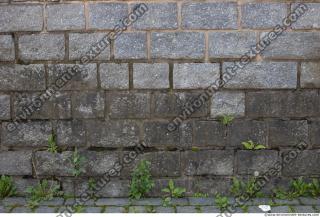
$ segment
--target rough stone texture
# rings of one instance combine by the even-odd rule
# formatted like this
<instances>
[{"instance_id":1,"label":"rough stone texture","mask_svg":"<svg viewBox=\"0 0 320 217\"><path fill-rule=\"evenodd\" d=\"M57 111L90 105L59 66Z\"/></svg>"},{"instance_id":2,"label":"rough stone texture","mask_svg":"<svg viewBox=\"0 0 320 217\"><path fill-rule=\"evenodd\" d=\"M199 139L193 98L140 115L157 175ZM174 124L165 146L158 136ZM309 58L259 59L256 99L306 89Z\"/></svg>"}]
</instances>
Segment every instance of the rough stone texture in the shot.
<instances>
[{"instance_id":1,"label":"rough stone texture","mask_svg":"<svg viewBox=\"0 0 320 217\"><path fill-rule=\"evenodd\" d=\"M7 152L3 151L1 152L0 153L0 173L3 175L32 175L32 170L31 159L32 155L31 151L9 151Z\"/></svg>"},{"instance_id":2,"label":"rough stone texture","mask_svg":"<svg viewBox=\"0 0 320 217\"><path fill-rule=\"evenodd\" d=\"M299 17L299 18L296 23L293 24L293 28L296 29L307 29L312 28L319 29L320 27L320 4L318 3L305 3L305 4L308 8L308 10L303 16ZM299 5L297 4L292 4L291 7L291 11L295 11L293 10Z\"/></svg>"},{"instance_id":3,"label":"rough stone texture","mask_svg":"<svg viewBox=\"0 0 320 217\"><path fill-rule=\"evenodd\" d=\"M249 64L242 69L238 69L235 76L225 84L225 88L241 88L264 89L272 88L283 89L296 88L297 84L297 64L293 62L255 62ZM232 67L234 63L223 63L223 73L226 73L228 67Z\"/></svg>"},{"instance_id":4,"label":"rough stone texture","mask_svg":"<svg viewBox=\"0 0 320 217\"><path fill-rule=\"evenodd\" d=\"M175 3L149 3L145 5L147 5L148 9L147 13L146 13L132 25L134 29L144 30L159 29L175 29L178 27L177 14L177 4ZM132 8L137 7L134 4Z\"/></svg>"},{"instance_id":5,"label":"rough stone texture","mask_svg":"<svg viewBox=\"0 0 320 217\"><path fill-rule=\"evenodd\" d=\"M57 144L61 146L84 146L86 143L86 134L85 123L81 120L74 120L70 121L58 121L57 124Z\"/></svg>"},{"instance_id":6,"label":"rough stone texture","mask_svg":"<svg viewBox=\"0 0 320 217\"><path fill-rule=\"evenodd\" d=\"M151 64L139 63L135 63L137 64L133 64L133 84L134 88L139 89L160 89L169 88L169 66L168 64L160 63Z\"/></svg>"},{"instance_id":7,"label":"rough stone texture","mask_svg":"<svg viewBox=\"0 0 320 217\"><path fill-rule=\"evenodd\" d=\"M191 176L194 175L232 175L234 167L232 160L234 156L233 151L210 150L211 151L200 151L196 152L188 151L182 154L182 165L185 175Z\"/></svg>"},{"instance_id":8,"label":"rough stone texture","mask_svg":"<svg viewBox=\"0 0 320 217\"><path fill-rule=\"evenodd\" d=\"M1 144L4 146L17 147L42 147L47 145L47 142L48 138L52 131L52 127L50 122L45 122L47 121L42 122L36 121L35 122L23 123L19 123L17 127L19 129L18 130L10 132L6 127L6 123L3 123L2 126Z\"/></svg>"},{"instance_id":9,"label":"rough stone texture","mask_svg":"<svg viewBox=\"0 0 320 217\"><path fill-rule=\"evenodd\" d=\"M47 5L46 9L47 11L47 28L49 31L58 30L80 30L85 28L85 24L84 5L82 4L57 4L53 5Z\"/></svg>"},{"instance_id":10,"label":"rough stone texture","mask_svg":"<svg viewBox=\"0 0 320 217\"><path fill-rule=\"evenodd\" d=\"M99 42L101 40L106 36L106 33L70 33L69 36L69 58L72 60L78 60L88 52L92 46ZM108 46L94 59L99 60L106 60L110 58L110 47Z\"/></svg>"},{"instance_id":11,"label":"rough stone texture","mask_svg":"<svg viewBox=\"0 0 320 217\"><path fill-rule=\"evenodd\" d=\"M106 97L106 101L107 101L109 106L108 111L108 115L112 118L146 118L150 116L150 94L146 93L130 93L128 92L124 93L120 92L122 93L107 93Z\"/></svg>"},{"instance_id":12,"label":"rough stone texture","mask_svg":"<svg viewBox=\"0 0 320 217\"><path fill-rule=\"evenodd\" d=\"M311 120L311 124L309 126L310 133L311 145L318 146L320 146L320 133L319 135L320 129L320 120Z\"/></svg>"},{"instance_id":13,"label":"rough stone texture","mask_svg":"<svg viewBox=\"0 0 320 217\"><path fill-rule=\"evenodd\" d=\"M318 52L320 48L320 32L285 32L275 40L262 52L262 56L267 57L275 58L294 59L317 59L320 57L320 53Z\"/></svg>"},{"instance_id":14,"label":"rough stone texture","mask_svg":"<svg viewBox=\"0 0 320 217\"><path fill-rule=\"evenodd\" d=\"M38 184L38 180L34 179L27 179L19 177L14 177L13 180L13 182L16 188L16 196L27 196L26 189L29 187L33 187L37 185Z\"/></svg>"},{"instance_id":15,"label":"rough stone texture","mask_svg":"<svg viewBox=\"0 0 320 217\"><path fill-rule=\"evenodd\" d=\"M0 65L0 91L13 91L34 90L32 91L41 90L45 90L45 75L44 66L39 64L24 65L12 64L7 65Z\"/></svg>"},{"instance_id":16,"label":"rough stone texture","mask_svg":"<svg viewBox=\"0 0 320 217\"><path fill-rule=\"evenodd\" d=\"M11 116L10 111L10 95L2 95L1 93L0 98L0 120L6 120L10 119Z\"/></svg>"},{"instance_id":17,"label":"rough stone texture","mask_svg":"<svg viewBox=\"0 0 320 217\"><path fill-rule=\"evenodd\" d=\"M19 57L23 60L63 60L65 55L65 39L63 34L33 34L31 35L23 35L19 37Z\"/></svg>"},{"instance_id":18,"label":"rough stone texture","mask_svg":"<svg viewBox=\"0 0 320 217\"><path fill-rule=\"evenodd\" d=\"M128 64L122 64L106 63L102 63L104 64L100 64L99 71L101 82L101 87L104 89L128 89L129 87L129 77Z\"/></svg>"},{"instance_id":19,"label":"rough stone texture","mask_svg":"<svg viewBox=\"0 0 320 217\"><path fill-rule=\"evenodd\" d=\"M215 81L219 79L219 64L201 63L202 64L192 63L189 63L185 64L174 64L173 75L173 88L176 89L189 89L206 88L213 84Z\"/></svg>"},{"instance_id":20,"label":"rough stone texture","mask_svg":"<svg viewBox=\"0 0 320 217\"><path fill-rule=\"evenodd\" d=\"M213 33L209 33L209 56L212 58L239 58L250 50L250 48L256 44L256 37L257 37L256 33L252 32L211 32Z\"/></svg>"},{"instance_id":21,"label":"rough stone texture","mask_svg":"<svg viewBox=\"0 0 320 217\"><path fill-rule=\"evenodd\" d=\"M88 7L89 15L89 19L88 21L90 30L91 29L113 29L115 25L120 24L122 19L126 16L128 15L128 8L127 4L119 3L90 3Z\"/></svg>"},{"instance_id":22,"label":"rough stone texture","mask_svg":"<svg viewBox=\"0 0 320 217\"><path fill-rule=\"evenodd\" d=\"M186 3L182 5L182 27L185 29L237 29L237 5L234 3L196 3L192 2L190 3Z\"/></svg>"},{"instance_id":23,"label":"rough stone texture","mask_svg":"<svg viewBox=\"0 0 320 217\"><path fill-rule=\"evenodd\" d=\"M73 116L76 118L95 118L104 117L104 111L105 97L103 92L89 91L85 91L87 92L81 92L73 94L72 100L73 108Z\"/></svg>"},{"instance_id":24,"label":"rough stone texture","mask_svg":"<svg viewBox=\"0 0 320 217\"><path fill-rule=\"evenodd\" d=\"M316 62L309 62L307 63L302 63L301 68L301 76L300 80L301 84L301 87L306 88L320 88L320 64Z\"/></svg>"},{"instance_id":25,"label":"rough stone texture","mask_svg":"<svg viewBox=\"0 0 320 217\"><path fill-rule=\"evenodd\" d=\"M147 56L147 52L146 54L147 48L146 49L147 38L146 33L122 33L115 41L114 43L115 51L114 50L115 59L145 59Z\"/></svg>"},{"instance_id":26,"label":"rough stone texture","mask_svg":"<svg viewBox=\"0 0 320 217\"><path fill-rule=\"evenodd\" d=\"M192 180L191 184L192 194L189 195L194 196L194 193L198 193L200 192L207 193L210 195L215 195L218 193L226 195L228 195L230 191L231 184L231 180L230 178L226 178L215 176L211 176L213 177L199 177ZM193 204L195 203L192 203L190 199L189 198L190 204ZM206 200L206 204L210 202ZM213 199L212 202L214 202Z\"/></svg>"},{"instance_id":27,"label":"rough stone texture","mask_svg":"<svg viewBox=\"0 0 320 217\"><path fill-rule=\"evenodd\" d=\"M240 174L246 175L250 175L252 176L257 170L260 174L261 173L267 172L276 163L280 160L278 156L278 152L273 150L260 150L252 151L240 150L242 151L238 151L236 155L237 159L237 173Z\"/></svg>"},{"instance_id":28,"label":"rough stone texture","mask_svg":"<svg viewBox=\"0 0 320 217\"><path fill-rule=\"evenodd\" d=\"M195 121L194 124L194 133L193 144L196 146L225 146L226 142L226 137L225 139L226 133L226 129L224 125L216 121Z\"/></svg>"},{"instance_id":29,"label":"rough stone texture","mask_svg":"<svg viewBox=\"0 0 320 217\"><path fill-rule=\"evenodd\" d=\"M196 59L203 58L204 54L205 44L204 46L205 39L203 33L193 32L181 32L169 33L155 32L151 34L151 58L177 59L181 58Z\"/></svg>"},{"instance_id":30,"label":"rough stone texture","mask_svg":"<svg viewBox=\"0 0 320 217\"><path fill-rule=\"evenodd\" d=\"M127 198L101 198L103 199L99 199L96 201L96 205L100 205L115 206L124 206L129 204L129 199Z\"/></svg>"},{"instance_id":31,"label":"rough stone texture","mask_svg":"<svg viewBox=\"0 0 320 217\"><path fill-rule=\"evenodd\" d=\"M41 31L43 26L43 21L42 6L40 5L2 5L0 8L0 14L2 15L0 19L0 32L26 31Z\"/></svg>"},{"instance_id":32,"label":"rough stone texture","mask_svg":"<svg viewBox=\"0 0 320 217\"><path fill-rule=\"evenodd\" d=\"M0 61L11 61L15 59L15 54L13 38L11 35L0 35Z\"/></svg>"},{"instance_id":33,"label":"rough stone texture","mask_svg":"<svg viewBox=\"0 0 320 217\"><path fill-rule=\"evenodd\" d=\"M281 24L283 19L287 16L287 6L286 4L274 3L249 3L241 6L242 16L241 22L241 26L245 28L256 28L261 29L272 28L276 26L277 24Z\"/></svg>"},{"instance_id":34,"label":"rough stone texture","mask_svg":"<svg viewBox=\"0 0 320 217\"><path fill-rule=\"evenodd\" d=\"M244 116L245 114L245 96L244 92L231 92L221 91L219 92L215 92L213 95L211 102L211 117L218 117L224 115L240 116Z\"/></svg>"}]
</instances>

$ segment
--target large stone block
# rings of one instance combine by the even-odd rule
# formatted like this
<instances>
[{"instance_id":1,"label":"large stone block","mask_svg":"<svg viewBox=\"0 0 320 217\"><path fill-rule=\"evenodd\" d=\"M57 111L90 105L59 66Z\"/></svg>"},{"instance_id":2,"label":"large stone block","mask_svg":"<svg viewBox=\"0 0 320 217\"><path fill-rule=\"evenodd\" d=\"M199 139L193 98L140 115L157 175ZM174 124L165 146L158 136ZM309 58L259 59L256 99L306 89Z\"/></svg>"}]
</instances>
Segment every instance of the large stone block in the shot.
<instances>
[{"instance_id":1,"label":"large stone block","mask_svg":"<svg viewBox=\"0 0 320 217\"><path fill-rule=\"evenodd\" d=\"M306 62L301 64L301 75L300 79L301 87L304 88L320 88L320 63L314 62Z\"/></svg>"},{"instance_id":2,"label":"large stone block","mask_svg":"<svg viewBox=\"0 0 320 217\"><path fill-rule=\"evenodd\" d=\"M146 54L147 48L147 37L146 33L140 33L133 32L135 33L123 33L115 40L114 45L114 53L115 59L146 59L147 57L147 52Z\"/></svg>"},{"instance_id":3,"label":"large stone block","mask_svg":"<svg viewBox=\"0 0 320 217\"><path fill-rule=\"evenodd\" d=\"M295 29L308 29L312 28L319 29L320 27L320 4L318 3L304 3L304 5L306 5L308 9L304 14L303 16L299 17L299 18L296 23L294 23L292 27ZM291 11L294 11L295 9L299 4L297 3L291 5Z\"/></svg>"},{"instance_id":4,"label":"large stone block","mask_svg":"<svg viewBox=\"0 0 320 217\"><path fill-rule=\"evenodd\" d=\"M10 95L2 94L0 96L0 120L6 120L10 119L11 115L10 102Z\"/></svg>"},{"instance_id":5,"label":"large stone block","mask_svg":"<svg viewBox=\"0 0 320 217\"><path fill-rule=\"evenodd\" d=\"M320 120L318 119L313 119L315 120L311 120L311 122L309 126L310 133L311 145L313 145L319 147L320 145Z\"/></svg>"},{"instance_id":6,"label":"large stone block","mask_svg":"<svg viewBox=\"0 0 320 217\"><path fill-rule=\"evenodd\" d=\"M169 65L165 63L156 63L152 64L140 63L137 63L133 64L133 84L134 88L139 89L160 89L169 88Z\"/></svg>"},{"instance_id":7,"label":"large stone block","mask_svg":"<svg viewBox=\"0 0 320 217\"><path fill-rule=\"evenodd\" d=\"M32 152L30 151L10 151L8 152L0 152L0 174L5 175L32 175L32 163L31 165Z\"/></svg>"},{"instance_id":8,"label":"large stone block","mask_svg":"<svg viewBox=\"0 0 320 217\"><path fill-rule=\"evenodd\" d=\"M226 137L225 139L226 134L226 130L225 126L221 123L216 121L195 121L194 124L194 133L193 144L196 146L225 146L226 142Z\"/></svg>"},{"instance_id":9,"label":"large stone block","mask_svg":"<svg viewBox=\"0 0 320 217\"><path fill-rule=\"evenodd\" d=\"M72 98L73 110L73 116L76 118L99 118L104 117L105 103L105 99L104 92L100 91L101 92L91 91L85 91L87 92L82 92L74 93Z\"/></svg>"},{"instance_id":10,"label":"large stone block","mask_svg":"<svg viewBox=\"0 0 320 217\"><path fill-rule=\"evenodd\" d=\"M122 63L124 64L108 63L102 63L101 65L100 63L99 71L101 83L101 87L104 89L129 89L129 71L128 64Z\"/></svg>"},{"instance_id":11,"label":"large stone block","mask_svg":"<svg viewBox=\"0 0 320 217\"><path fill-rule=\"evenodd\" d=\"M215 92L212 97L211 104L211 117L217 117L225 115L240 116L244 116L245 114L245 93L243 92L236 92L222 91L218 91L220 92Z\"/></svg>"},{"instance_id":12,"label":"large stone block","mask_svg":"<svg viewBox=\"0 0 320 217\"><path fill-rule=\"evenodd\" d=\"M70 121L58 121L57 124L57 144L60 146L82 146L86 145L86 135L85 124L80 120L74 120Z\"/></svg>"},{"instance_id":13,"label":"large stone block","mask_svg":"<svg viewBox=\"0 0 320 217\"><path fill-rule=\"evenodd\" d=\"M13 37L10 35L0 35L0 61L11 61L15 59L15 51Z\"/></svg>"}]
</instances>

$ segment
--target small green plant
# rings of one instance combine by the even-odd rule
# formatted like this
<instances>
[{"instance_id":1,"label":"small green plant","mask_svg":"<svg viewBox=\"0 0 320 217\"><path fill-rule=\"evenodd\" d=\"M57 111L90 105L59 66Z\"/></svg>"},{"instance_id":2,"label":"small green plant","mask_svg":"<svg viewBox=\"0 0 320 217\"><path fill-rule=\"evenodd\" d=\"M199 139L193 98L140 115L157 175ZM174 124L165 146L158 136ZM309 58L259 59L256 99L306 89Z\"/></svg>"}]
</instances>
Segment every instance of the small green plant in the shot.
<instances>
[{"instance_id":1,"label":"small green plant","mask_svg":"<svg viewBox=\"0 0 320 217\"><path fill-rule=\"evenodd\" d=\"M28 187L26 192L28 193L28 204L30 208L34 208L38 206L38 204L42 201L48 201L53 199L53 197L58 196L62 196L63 193L60 190L59 192L60 186L56 184L53 182L49 183L47 180L43 180L36 186L32 187Z\"/></svg>"},{"instance_id":2,"label":"small green plant","mask_svg":"<svg viewBox=\"0 0 320 217\"><path fill-rule=\"evenodd\" d=\"M312 181L309 186L310 190L310 192L311 196L315 197L319 197L320 195L320 184L318 179L312 179Z\"/></svg>"},{"instance_id":3,"label":"small green plant","mask_svg":"<svg viewBox=\"0 0 320 217\"><path fill-rule=\"evenodd\" d=\"M139 199L142 197L151 190L154 186L154 182L151 175L150 168L150 162L145 160L142 160L135 169L132 174L132 179L130 185L130 198L133 199Z\"/></svg>"},{"instance_id":4,"label":"small green plant","mask_svg":"<svg viewBox=\"0 0 320 217\"><path fill-rule=\"evenodd\" d=\"M202 213L202 210L200 205L196 205L195 208L195 209L197 212L198 213Z\"/></svg>"},{"instance_id":5,"label":"small green plant","mask_svg":"<svg viewBox=\"0 0 320 217\"><path fill-rule=\"evenodd\" d=\"M288 209L290 213L296 213L296 211L294 207L290 205L288 205Z\"/></svg>"},{"instance_id":6,"label":"small green plant","mask_svg":"<svg viewBox=\"0 0 320 217\"><path fill-rule=\"evenodd\" d=\"M234 177L232 180L232 185L230 191L235 197L237 197L243 195L247 195L251 198L262 197L263 195L263 193L259 191L259 187L258 187L256 178L254 177L252 177L246 182L241 181Z\"/></svg>"},{"instance_id":7,"label":"small green plant","mask_svg":"<svg viewBox=\"0 0 320 217\"><path fill-rule=\"evenodd\" d=\"M198 193L194 193L193 196L193 197L202 198L208 198L209 196L209 194L208 193L204 193L196 192Z\"/></svg>"},{"instance_id":8,"label":"small green plant","mask_svg":"<svg viewBox=\"0 0 320 217\"><path fill-rule=\"evenodd\" d=\"M148 213L156 213L155 207L151 205L149 205L145 207L145 211Z\"/></svg>"},{"instance_id":9,"label":"small green plant","mask_svg":"<svg viewBox=\"0 0 320 217\"><path fill-rule=\"evenodd\" d=\"M90 190L89 193L91 198L93 199L97 199L97 198L94 193L96 189L96 181L92 178L90 178L88 182L88 189Z\"/></svg>"},{"instance_id":10,"label":"small green plant","mask_svg":"<svg viewBox=\"0 0 320 217\"><path fill-rule=\"evenodd\" d=\"M169 206L171 203L171 199L174 198L179 198L183 197L186 190L185 188L177 187L175 185L173 180L169 180L168 185L168 186L160 191L164 192L166 194L163 200L163 205L165 206Z\"/></svg>"},{"instance_id":11,"label":"small green plant","mask_svg":"<svg viewBox=\"0 0 320 217\"><path fill-rule=\"evenodd\" d=\"M219 119L221 123L227 126L227 125L231 124L234 119L234 117L230 115L222 115Z\"/></svg>"},{"instance_id":12,"label":"small green plant","mask_svg":"<svg viewBox=\"0 0 320 217\"><path fill-rule=\"evenodd\" d=\"M81 213L85 211L85 207L82 205L78 204L74 206L73 205L73 209L75 213Z\"/></svg>"},{"instance_id":13,"label":"small green plant","mask_svg":"<svg viewBox=\"0 0 320 217\"><path fill-rule=\"evenodd\" d=\"M16 188L15 188L11 177L2 175L0 179L0 199L3 199L7 197L14 196L15 192L16 192Z\"/></svg>"},{"instance_id":14,"label":"small green plant","mask_svg":"<svg viewBox=\"0 0 320 217\"><path fill-rule=\"evenodd\" d=\"M289 190L287 191L281 188L276 188L273 192L275 197L279 199L287 199L291 200L295 198L303 196L307 196L312 195L312 192L314 191L310 190L314 188L310 187L314 184L312 183L306 183L301 177L299 178L294 180L290 182Z\"/></svg>"},{"instance_id":15,"label":"small green plant","mask_svg":"<svg viewBox=\"0 0 320 217\"><path fill-rule=\"evenodd\" d=\"M86 158L80 155L76 147L75 149L72 156L72 162L73 166L72 171L73 176L77 177L83 173L85 171L83 167L86 160Z\"/></svg>"},{"instance_id":16,"label":"small green plant","mask_svg":"<svg viewBox=\"0 0 320 217\"><path fill-rule=\"evenodd\" d=\"M215 199L215 203L220 210L222 212L226 211L226 209L230 206L229 199L227 197L223 196L219 195L221 194L216 194Z\"/></svg>"},{"instance_id":17,"label":"small green plant","mask_svg":"<svg viewBox=\"0 0 320 217\"><path fill-rule=\"evenodd\" d=\"M199 149L201 148L195 146L191 147L191 149L193 152L197 152L201 150Z\"/></svg>"},{"instance_id":18,"label":"small green plant","mask_svg":"<svg viewBox=\"0 0 320 217\"><path fill-rule=\"evenodd\" d=\"M257 144L255 143L251 140L244 142L242 142L242 144L246 150L257 150L266 149L266 146L265 146L261 144Z\"/></svg>"},{"instance_id":19,"label":"small green plant","mask_svg":"<svg viewBox=\"0 0 320 217\"><path fill-rule=\"evenodd\" d=\"M48 147L47 151L51 152L52 153L57 153L58 151L58 146L56 144L56 138L54 134L51 134L48 139Z\"/></svg>"},{"instance_id":20,"label":"small green plant","mask_svg":"<svg viewBox=\"0 0 320 217\"><path fill-rule=\"evenodd\" d=\"M248 213L249 209L248 205L244 205L240 206L240 207L244 213Z\"/></svg>"}]
</instances>

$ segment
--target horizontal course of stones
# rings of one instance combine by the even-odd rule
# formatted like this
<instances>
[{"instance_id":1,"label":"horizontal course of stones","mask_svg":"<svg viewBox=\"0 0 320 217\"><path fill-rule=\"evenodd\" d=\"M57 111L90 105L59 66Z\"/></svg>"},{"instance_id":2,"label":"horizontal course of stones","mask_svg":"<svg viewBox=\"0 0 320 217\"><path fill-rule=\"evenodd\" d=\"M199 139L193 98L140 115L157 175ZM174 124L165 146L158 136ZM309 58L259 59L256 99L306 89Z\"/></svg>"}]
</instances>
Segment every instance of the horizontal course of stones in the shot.
<instances>
[{"instance_id":1,"label":"horizontal course of stones","mask_svg":"<svg viewBox=\"0 0 320 217\"><path fill-rule=\"evenodd\" d=\"M0 145L0 174L11 175L18 188L18 195L25 196L25 187L35 185L40 178L54 178L66 193L72 193L75 185L77 196L88 186L88 177L99 177L121 159L126 152L132 149L132 142L145 142L149 147L136 161L122 171L120 176L111 181L97 196L104 197L127 197L130 175L138 160L144 158L151 161L151 171L157 186L148 196L161 196L161 190L173 178L178 185L187 188L187 196L197 192L214 193L228 193L232 176L251 177L255 171L264 172L275 163L283 160L285 152L292 149L302 140L310 145L290 166L284 167L278 177L271 181L263 190L268 192L276 186L285 186L291 178L300 176L320 177L320 145L320 3L307 2L309 10L291 29L276 40L249 65L238 71L237 75L210 99L175 131L167 132L168 122L178 115L206 88L223 76L225 69L253 46L263 34L278 24L297 4L285 2L246 3L242 1L215 2L209 1L199 2L195 1L145 2L150 10L127 30L92 62L81 67L81 72L76 76L27 121L20 122L18 131L9 132L6 126L22 112L23 107L28 105L57 78L64 69L80 62L80 57L113 28L138 3L134 1L96 2L66 1L62 3L32 2L18 2L1 0L0 5ZM74 181L69 160L74 147L79 147L88 161L80 178ZM48 137L53 131L57 136L57 145L63 149L61 153L53 154L46 151ZM248 140L266 145L267 150L255 151L243 150L241 142ZM226 113L236 117L232 124L225 126L218 121L218 117Z\"/></svg>"}]
</instances>

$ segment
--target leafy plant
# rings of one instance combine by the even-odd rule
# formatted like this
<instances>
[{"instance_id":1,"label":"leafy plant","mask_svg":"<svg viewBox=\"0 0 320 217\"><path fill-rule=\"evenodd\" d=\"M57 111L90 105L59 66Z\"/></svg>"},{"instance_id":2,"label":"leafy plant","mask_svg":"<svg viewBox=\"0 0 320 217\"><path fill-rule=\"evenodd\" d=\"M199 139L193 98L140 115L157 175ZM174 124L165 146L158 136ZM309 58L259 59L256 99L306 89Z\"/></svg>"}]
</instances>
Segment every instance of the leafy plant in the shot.
<instances>
[{"instance_id":1,"label":"leafy plant","mask_svg":"<svg viewBox=\"0 0 320 217\"><path fill-rule=\"evenodd\" d=\"M249 182L244 182L234 177L232 180L232 185L230 191L235 197L243 195L247 195L251 198L261 197L263 196L262 192L258 191L259 189L259 188L256 181L257 181L255 177L251 177L248 181Z\"/></svg>"},{"instance_id":2,"label":"leafy plant","mask_svg":"<svg viewBox=\"0 0 320 217\"><path fill-rule=\"evenodd\" d=\"M72 171L73 176L77 177L83 173L85 171L83 167L84 164L86 160L86 158L80 155L76 147L75 149L72 156L72 162L73 166Z\"/></svg>"},{"instance_id":3,"label":"leafy plant","mask_svg":"<svg viewBox=\"0 0 320 217\"><path fill-rule=\"evenodd\" d=\"M156 213L155 207L153 205L149 205L145 207L145 211L148 213Z\"/></svg>"},{"instance_id":4,"label":"leafy plant","mask_svg":"<svg viewBox=\"0 0 320 217\"><path fill-rule=\"evenodd\" d=\"M97 199L97 198L94 193L96 188L96 181L92 178L90 178L88 182L88 188L90 191L89 193L91 198L93 199Z\"/></svg>"},{"instance_id":5,"label":"leafy plant","mask_svg":"<svg viewBox=\"0 0 320 217\"><path fill-rule=\"evenodd\" d=\"M9 197L14 195L16 191L16 188L15 188L11 177L2 175L0 179L0 199L4 199L5 197Z\"/></svg>"},{"instance_id":6,"label":"leafy plant","mask_svg":"<svg viewBox=\"0 0 320 217\"><path fill-rule=\"evenodd\" d=\"M208 193L204 193L196 192L198 193L194 193L193 196L194 197L201 198L205 198L209 197L209 194Z\"/></svg>"},{"instance_id":7,"label":"leafy plant","mask_svg":"<svg viewBox=\"0 0 320 217\"><path fill-rule=\"evenodd\" d=\"M245 205L240 206L240 207L244 213L248 213L249 209L249 207L248 206L244 204Z\"/></svg>"},{"instance_id":8,"label":"leafy plant","mask_svg":"<svg viewBox=\"0 0 320 217\"><path fill-rule=\"evenodd\" d=\"M51 134L48 139L48 147L47 151L51 152L52 153L57 153L58 151L58 146L56 144L56 138L54 134Z\"/></svg>"},{"instance_id":9,"label":"leafy plant","mask_svg":"<svg viewBox=\"0 0 320 217\"><path fill-rule=\"evenodd\" d=\"M132 178L130 186L130 198L133 199L139 199L142 197L151 190L154 186L154 182L151 175L150 170L150 162L145 160L142 160L135 169L132 174Z\"/></svg>"},{"instance_id":10,"label":"leafy plant","mask_svg":"<svg viewBox=\"0 0 320 217\"><path fill-rule=\"evenodd\" d=\"M222 115L219 119L221 123L227 126L228 125L234 120L234 117L230 115Z\"/></svg>"},{"instance_id":11,"label":"leafy plant","mask_svg":"<svg viewBox=\"0 0 320 217\"><path fill-rule=\"evenodd\" d=\"M295 198L303 196L307 196L316 194L317 190L317 180L313 180L313 182L311 183L306 183L301 177L299 178L294 180L290 182L289 190L287 191L281 188L276 188L273 192L275 197L279 199L287 199L291 200ZM314 185L315 183L315 187Z\"/></svg>"},{"instance_id":12,"label":"leafy plant","mask_svg":"<svg viewBox=\"0 0 320 217\"><path fill-rule=\"evenodd\" d=\"M302 178L301 177L297 179L292 181L291 184L292 189L293 193L294 196L297 197L304 196L308 196L309 190L310 185L308 183L304 182Z\"/></svg>"},{"instance_id":13,"label":"leafy plant","mask_svg":"<svg viewBox=\"0 0 320 217\"><path fill-rule=\"evenodd\" d=\"M320 184L318 179L312 179L312 183L311 181L309 188L310 186L310 191L309 189L311 196L316 197L320 196Z\"/></svg>"},{"instance_id":14,"label":"leafy plant","mask_svg":"<svg viewBox=\"0 0 320 217\"><path fill-rule=\"evenodd\" d=\"M44 181L40 181L38 185L33 187L28 187L26 192L28 193L28 204L30 208L34 208L38 206L38 204L42 201L46 201L51 200L56 196L62 196L63 193L60 190L59 192L60 186L56 184L53 182L50 183L46 180L42 180Z\"/></svg>"},{"instance_id":15,"label":"leafy plant","mask_svg":"<svg viewBox=\"0 0 320 217\"><path fill-rule=\"evenodd\" d=\"M195 208L195 209L197 212L198 213L202 213L202 210L200 205L196 205Z\"/></svg>"},{"instance_id":16,"label":"leafy plant","mask_svg":"<svg viewBox=\"0 0 320 217\"><path fill-rule=\"evenodd\" d=\"M191 147L191 149L193 152L197 152L201 150L200 149L199 147L192 146L194 147Z\"/></svg>"},{"instance_id":17,"label":"leafy plant","mask_svg":"<svg viewBox=\"0 0 320 217\"><path fill-rule=\"evenodd\" d=\"M221 194L216 194L215 199L215 203L220 210L222 212L223 212L230 206L229 199L227 197L223 196L219 195Z\"/></svg>"},{"instance_id":18,"label":"leafy plant","mask_svg":"<svg viewBox=\"0 0 320 217\"><path fill-rule=\"evenodd\" d=\"M251 140L248 141L244 142L242 142L242 144L246 150L259 150L264 149L267 147L261 144L257 144L255 143Z\"/></svg>"},{"instance_id":19,"label":"leafy plant","mask_svg":"<svg viewBox=\"0 0 320 217\"><path fill-rule=\"evenodd\" d=\"M167 187L161 190L162 192L166 193L165 198L163 200L163 205L165 206L169 206L171 203L171 199L174 198L179 198L183 197L186 190L185 188L177 187L175 185L173 179L169 180L168 185Z\"/></svg>"},{"instance_id":20,"label":"leafy plant","mask_svg":"<svg viewBox=\"0 0 320 217\"><path fill-rule=\"evenodd\" d=\"M74 206L73 207L75 213L80 213L85 211L85 207L82 205L78 204Z\"/></svg>"}]
</instances>

